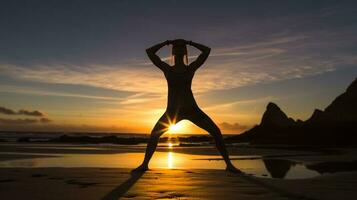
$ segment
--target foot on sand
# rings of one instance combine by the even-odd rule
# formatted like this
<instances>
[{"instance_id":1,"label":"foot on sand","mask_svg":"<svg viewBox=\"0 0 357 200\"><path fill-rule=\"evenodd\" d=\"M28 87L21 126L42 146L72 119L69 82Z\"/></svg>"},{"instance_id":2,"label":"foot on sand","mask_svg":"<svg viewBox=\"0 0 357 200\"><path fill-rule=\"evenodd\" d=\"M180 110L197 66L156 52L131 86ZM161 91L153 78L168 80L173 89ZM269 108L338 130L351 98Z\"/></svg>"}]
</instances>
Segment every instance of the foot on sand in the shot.
<instances>
[{"instance_id":1,"label":"foot on sand","mask_svg":"<svg viewBox=\"0 0 357 200\"><path fill-rule=\"evenodd\" d=\"M227 165L226 170L227 171L238 174L242 174L243 172L234 166L232 165Z\"/></svg>"},{"instance_id":2,"label":"foot on sand","mask_svg":"<svg viewBox=\"0 0 357 200\"><path fill-rule=\"evenodd\" d=\"M140 166L132 170L131 172L135 173L136 172L143 172L148 170L148 166L146 165L140 165Z\"/></svg>"}]
</instances>

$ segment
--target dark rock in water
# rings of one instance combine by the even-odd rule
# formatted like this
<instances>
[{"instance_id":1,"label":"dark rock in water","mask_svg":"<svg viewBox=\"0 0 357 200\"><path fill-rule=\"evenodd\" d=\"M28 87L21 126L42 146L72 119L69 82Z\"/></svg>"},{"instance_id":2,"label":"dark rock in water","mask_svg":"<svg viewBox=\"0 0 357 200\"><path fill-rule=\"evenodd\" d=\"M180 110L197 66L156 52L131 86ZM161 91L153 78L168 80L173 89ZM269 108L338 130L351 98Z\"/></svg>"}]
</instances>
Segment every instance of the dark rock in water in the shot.
<instances>
[{"instance_id":1,"label":"dark rock in water","mask_svg":"<svg viewBox=\"0 0 357 200\"><path fill-rule=\"evenodd\" d=\"M277 105L271 102L270 102L267 106L266 110L263 115L260 125L260 126L267 127L284 127L291 126L295 124L295 121L287 116Z\"/></svg>"},{"instance_id":2,"label":"dark rock in water","mask_svg":"<svg viewBox=\"0 0 357 200\"><path fill-rule=\"evenodd\" d=\"M17 138L17 142L31 142L31 138L27 137L22 137L18 139Z\"/></svg>"},{"instance_id":3,"label":"dark rock in water","mask_svg":"<svg viewBox=\"0 0 357 200\"><path fill-rule=\"evenodd\" d=\"M269 103L265 112L264 113L260 124L245 132L240 135L230 137L225 140L228 142L248 142L252 143L287 144L316 145L357 145L357 79L355 79L345 92L337 97L324 111L316 109L308 120L304 121L301 120L295 121L287 116L275 103Z\"/></svg>"},{"instance_id":4,"label":"dark rock in water","mask_svg":"<svg viewBox=\"0 0 357 200\"><path fill-rule=\"evenodd\" d=\"M178 137L178 140L181 142L186 143L184 142L189 143L195 143L208 142L212 142L213 140L214 139L210 136L206 136L205 135L201 136L196 136L182 137Z\"/></svg>"},{"instance_id":5,"label":"dark rock in water","mask_svg":"<svg viewBox=\"0 0 357 200\"><path fill-rule=\"evenodd\" d=\"M357 160L353 161L344 161L346 162L341 161L329 162L325 162L314 164L310 164L306 166L309 169L314 170L321 174L328 173L344 172L349 171L357 171Z\"/></svg>"},{"instance_id":6,"label":"dark rock in water","mask_svg":"<svg viewBox=\"0 0 357 200\"><path fill-rule=\"evenodd\" d=\"M66 143L86 143L90 144L107 143L117 144L134 145L147 142L147 138L138 137L120 138L116 136L111 135L111 136L96 137L88 136L73 136L63 135L57 138L51 139L47 142Z\"/></svg>"},{"instance_id":7,"label":"dark rock in water","mask_svg":"<svg viewBox=\"0 0 357 200\"><path fill-rule=\"evenodd\" d=\"M32 142L40 143L43 142L62 143L66 143L89 144L94 144L105 143L114 144L135 145L143 143L147 143L149 139L148 135L128 137L127 136L113 135L96 136L94 135L88 136L90 135L83 135L87 133L77 133L69 135L64 134L54 138L43 138L39 139L35 137L22 137L17 140L17 142L31 143ZM192 136L188 136L162 137L159 140L160 143L166 143L171 142L176 143L180 143L180 146L200 146L213 143L213 138L209 135L196 135ZM0 138L0 142L2 141Z\"/></svg>"}]
</instances>

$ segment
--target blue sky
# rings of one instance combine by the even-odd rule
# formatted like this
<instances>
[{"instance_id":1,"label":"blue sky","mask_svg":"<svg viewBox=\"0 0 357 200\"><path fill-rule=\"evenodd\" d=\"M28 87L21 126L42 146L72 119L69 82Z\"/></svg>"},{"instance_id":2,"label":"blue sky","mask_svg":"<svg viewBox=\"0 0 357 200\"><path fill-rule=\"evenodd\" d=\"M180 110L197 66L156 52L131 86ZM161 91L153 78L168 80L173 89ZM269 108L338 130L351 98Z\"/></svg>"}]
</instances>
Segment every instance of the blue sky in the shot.
<instances>
[{"instance_id":1,"label":"blue sky","mask_svg":"<svg viewBox=\"0 0 357 200\"><path fill-rule=\"evenodd\" d=\"M22 123L0 124L3 130L58 130L148 132L166 108L166 83L161 72L151 64L145 54L145 49L156 43L169 39L182 38L199 42L212 48L211 54L205 65L197 71L192 87L198 103L214 120L225 133L238 133L258 123L267 103L271 101L276 103L290 116L294 118L307 119L315 108L323 109L355 79L357 74L357 4L353 1L180 1L108 1L104 2L92 1L2 1L0 7L0 106L16 110L24 109L41 111L50 119L51 123L20 124ZM1 119L24 119L30 116L11 116L0 114ZM189 123L185 122L186 132L201 132ZM165 48L159 53L163 57L169 56L169 49ZM189 54L193 57L199 53L190 47Z\"/></svg>"}]
</instances>

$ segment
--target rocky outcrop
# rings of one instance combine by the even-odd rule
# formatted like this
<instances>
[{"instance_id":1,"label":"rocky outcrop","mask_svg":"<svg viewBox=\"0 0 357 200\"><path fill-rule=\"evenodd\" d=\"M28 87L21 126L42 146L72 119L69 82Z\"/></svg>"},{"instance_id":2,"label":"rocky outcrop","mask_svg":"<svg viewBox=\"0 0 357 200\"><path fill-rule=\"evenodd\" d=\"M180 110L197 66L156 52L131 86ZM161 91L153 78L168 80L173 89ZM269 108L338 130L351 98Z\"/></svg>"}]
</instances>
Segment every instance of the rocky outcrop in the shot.
<instances>
[{"instance_id":1,"label":"rocky outcrop","mask_svg":"<svg viewBox=\"0 0 357 200\"><path fill-rule=\"evenodd\" d=\"M269 127L285 127L294 125L296 123L293 119L288 117L275 103L270 102L267 106L262 118L260 125L260 126Z\"/></svg>"},{"instance_id":2,"label":"rocky outcrop","mask_svg":"<svg viewBox=\"0 0 357 200\"><path fill-rule=\"evenodd\" d=\"M357 79L355 79L343 94L340 95L324 110L315 109L311 117L305 121L299 120L295 121L287 116L275 103L269 103L265 112L264 113L260 124L245 132L240 135L231 137L227 139L228 142L241 141L255 143L273 143L296 144L322 144L336 145L357 144Z\"/></svg>"},{"instance_id":3,"label":"rocky outcrop","mask_svg":"<svg viewBox=\"0 0 357 200\"><path fill-rule=\"evenodd\" d=\"M307 120L305 121L309 123L314 123L323 121L324 116L324 112L322 110L316 109L315 109L311 117Z\"/></svg>"},{"instance_id":4,"label":"rocky outcrop","mask_svg":"<svg viewBox=\"0 0 357 200\"><path fill-rule=\"evenodd\" d=\"M343 94L339 95L324 111L324 113L326 116L326 121L348 122L357 122L357 80L356 78Z\"/></svg>"}]
</instances>

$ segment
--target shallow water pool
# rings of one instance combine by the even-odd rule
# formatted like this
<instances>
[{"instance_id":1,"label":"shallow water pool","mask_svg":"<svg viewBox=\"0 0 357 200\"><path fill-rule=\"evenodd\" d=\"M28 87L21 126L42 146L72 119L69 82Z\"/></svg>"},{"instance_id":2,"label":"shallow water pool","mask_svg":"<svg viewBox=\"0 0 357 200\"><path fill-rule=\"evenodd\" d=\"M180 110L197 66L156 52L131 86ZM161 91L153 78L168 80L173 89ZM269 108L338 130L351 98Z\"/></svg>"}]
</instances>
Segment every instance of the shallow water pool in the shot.
<instances>
[{"instance_id":1,"label":"shallow water pool","mask_svg":"<svg viewBox=\"0 0 357 200\"><path fill-rule=\"evenodd\" d=\"M1 154L18 154L34 156L34 158L19 159L0 161L0 167L89 167L112 168L135 168L142 162L144 155L143 153L127 153L105 154L44 154L22 153L9 152ZM234 165L246 173L260 177L275 178L294 179L315 177L320 175L318 172L307 168L304 164L288 160L280 159L264 159L259 156L231 156ZM224 169L225 165L224 161L220 159L220 156L200 155L185 154L172 152L156 152L153 157L150 163L150 168L183 169ZM41 155L41 157L36 157L36 155Z\"/></svg>"}]
</instances>

